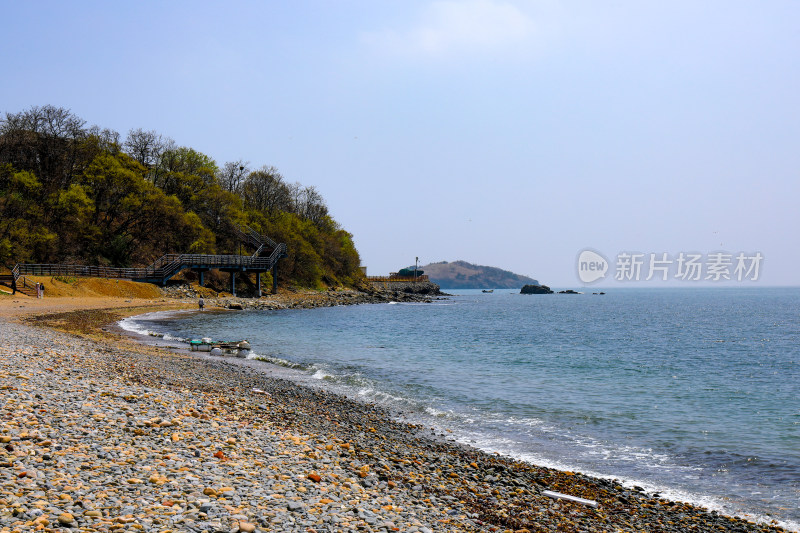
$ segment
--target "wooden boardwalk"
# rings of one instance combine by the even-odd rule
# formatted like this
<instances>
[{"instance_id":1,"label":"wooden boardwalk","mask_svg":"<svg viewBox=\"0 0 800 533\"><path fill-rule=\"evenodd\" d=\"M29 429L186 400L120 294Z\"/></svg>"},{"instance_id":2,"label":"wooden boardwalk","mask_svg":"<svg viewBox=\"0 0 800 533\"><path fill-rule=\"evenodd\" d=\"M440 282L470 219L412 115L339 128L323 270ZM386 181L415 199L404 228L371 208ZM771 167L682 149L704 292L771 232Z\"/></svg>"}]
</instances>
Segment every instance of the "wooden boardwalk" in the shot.
<instances>
[{"instance_id":1,"label":"wooden boardwalk","mask_svg":"<svg viewBox=\"0 0 800 533\"><path fill-rule=\"evenodd\" d=\"M265 236L260 235L250 228L239 229L239 237L246 244L257 249L253 256L235 255L186 254L166 254L147 267L141 268L124 268L60 264L17 264L12 270L11 274L16 280L21 276L48 276L93 277L121 279L165 285L167 281L183 270L190 269L199 273L201 287L204 283L204 273L210 270L219 270L231 273L231 292L235 297L235 273L257 273L257 285L259 297L261 293L260 273L272 271L273 277L273 292L277 292L277 264L280 259L288 257L286 244L275 242Z\"/></svg>"}]
</instances>

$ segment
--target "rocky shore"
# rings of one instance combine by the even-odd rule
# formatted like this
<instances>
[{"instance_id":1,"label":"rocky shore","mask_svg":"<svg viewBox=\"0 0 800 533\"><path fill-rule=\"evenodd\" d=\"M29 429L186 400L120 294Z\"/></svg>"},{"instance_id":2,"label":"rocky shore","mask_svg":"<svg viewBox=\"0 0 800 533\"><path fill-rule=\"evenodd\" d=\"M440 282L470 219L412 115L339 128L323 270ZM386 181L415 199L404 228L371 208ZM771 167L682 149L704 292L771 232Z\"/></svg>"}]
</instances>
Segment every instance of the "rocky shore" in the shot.
<instances>
[{"instance_id":1,"label":"rocky shore","mask_svg":"<svg viewBox=\"0 0 800 533\"><path fill-rule=\"evenodd\" d=\"M130 348L113 340L97 342L47 329L0 320L0 531L149 531L166 532L481 531L643 531L666 532L707 531L765 532L783 529L732 518L623 487L620 483L525 464L444 441L427 428L400 423L380 408L284 381L225 360L211 360L149 347ZM596 501L597 508L545 496L546 489Z\"/></svg>"},{"instance_id":2,"label":"rocky shore","mask_svg":"<svg viewBox=\"0 0 800 533\"><path fill-rule=\"evenodd\" d=\"M260 298L242 298L223 295L213 295L209 296L207 290L204 299L206 307L214 307L230 309L246 309L269 310L296 308L308 308L329 307L334 306L395 302L424 302L429 303L438 297L447 295L438 291L438 286L430 284L435 287L436 291L426 290L420 293L407 290L368 289L363 291L353 290L305 291L290 291L275 295L265 294ZM174 286L164 289L165 296L183 301L188 300L197 300L202 294L197 287L186 284Z\"/></svg>"}]
</instances>

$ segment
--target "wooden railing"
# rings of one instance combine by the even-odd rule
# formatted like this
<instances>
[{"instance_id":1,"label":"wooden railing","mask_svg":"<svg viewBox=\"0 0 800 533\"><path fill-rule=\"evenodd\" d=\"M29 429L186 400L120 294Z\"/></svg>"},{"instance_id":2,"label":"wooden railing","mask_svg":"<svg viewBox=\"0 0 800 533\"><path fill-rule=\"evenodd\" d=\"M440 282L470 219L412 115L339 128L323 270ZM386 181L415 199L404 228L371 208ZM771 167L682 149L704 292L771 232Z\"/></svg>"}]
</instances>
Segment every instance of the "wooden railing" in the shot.
<instances>
[{"instance_id":1,"label":"wooden railing","mask_svg":"<svg viewBox=\"0 0 800 533\"><path fill-rule=\"evenodd\" d=\"M253 257L259 256L265 248L270 248L274 250L280 246L284 246L286 245L277 243L268 237L260 234L251 228L246 226L244 227L237 227L236 230L237 235L242 241L256 249L256 251L253 255Z\"/></svg>"},{"instance_id":2,"label":"wooden railing","mask_svg":"<svg viewBox=\"0 0 800 533\"><path fill-rule=\"evenodd\" d=\"M28 279L24 276L14 275L13 270L12 273L0 275L0 284L7 287L13 291L14 289L18 292L30 296L37 296L36 283Z\"/></svg>"},{"instance_id":3,"label":"wooden railing","mask_svg":"<svg viewBox=\"0 0 800 533\"><path fill-rule=\"evenodd\" d=\"M163 256L146 268L123 268L59 264L18 264L14 269L19 275L42 276L91 277L125 279L163 283L185 268L208 269L223 269L230 268L239 270L269 271L279 259L286 256L286 245L277 247L269 257L259 257L236 255L178 254L168 254Z\"/></svg>"},{"instance_id":4,"label":"wooden railing","mask_svg":"<svg viewBox=\"0 0 800 533\"><path fill-rule=\"evenodd\" d=\"M62 264L17 264L14 269L18 274L17 279L24 277L24 275L35 276L50 276L83 277L116 278L130 279L136 276L134 273L145 269L128 269L109 267Z\"/></svg>"},{"instance_id":5,"label":"wooden railing","mask_svg":"<svg viewBox=\"0 0 800 533\"><path fill-rule=\"evenodd\" d=\"M36 283L28 279L24 276L20 276L16 281L16 290L25 294L29 296L36 296L37 294Z\"/></svg>"},{"instance_id":6,"label":"wooden railing","mask_svg":"<svg viewBox=\"0 0 800 533\"><path fill-rule=\"evenodd\" d=\"M258 249L253 256L196 254L166 254L155 261L149 267L139 268L125 268L60 264L18 264L11 270L15 280L24 275L43 276L95 277L104 278L129 279L163 284L180 271L187 268L200 269L223 269L267 271L273 268L281 258L287 257L287 246L283 243L277 243L259 234L250 228L239 229L240 235L246 242ZM265 243L261 241L266 239L273 251L266 257L258 255L265 249Z\"/></svg>"}]
</instances>

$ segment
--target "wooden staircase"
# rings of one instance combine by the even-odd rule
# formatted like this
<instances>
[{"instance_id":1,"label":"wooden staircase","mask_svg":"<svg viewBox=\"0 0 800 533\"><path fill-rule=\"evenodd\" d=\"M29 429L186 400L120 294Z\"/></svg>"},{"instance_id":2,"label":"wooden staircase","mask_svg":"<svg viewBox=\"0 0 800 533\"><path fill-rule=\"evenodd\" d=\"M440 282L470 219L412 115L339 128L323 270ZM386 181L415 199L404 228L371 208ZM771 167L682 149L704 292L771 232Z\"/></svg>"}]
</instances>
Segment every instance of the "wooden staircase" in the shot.
<instances>
[{"instance_id":1,"label":"wooden staircase","mask_svg":"<svg viewBox=\"0 0 800 533\"><path fill-rule=\"evenodd\" d=\"M37 295L35 284L22 275L17 278L17 293L21 293L31 297L36 297ZM14 273L2 273L0 276L0 284L11 290L12 284L14 277Z\"/></svg>"}]
</instances>

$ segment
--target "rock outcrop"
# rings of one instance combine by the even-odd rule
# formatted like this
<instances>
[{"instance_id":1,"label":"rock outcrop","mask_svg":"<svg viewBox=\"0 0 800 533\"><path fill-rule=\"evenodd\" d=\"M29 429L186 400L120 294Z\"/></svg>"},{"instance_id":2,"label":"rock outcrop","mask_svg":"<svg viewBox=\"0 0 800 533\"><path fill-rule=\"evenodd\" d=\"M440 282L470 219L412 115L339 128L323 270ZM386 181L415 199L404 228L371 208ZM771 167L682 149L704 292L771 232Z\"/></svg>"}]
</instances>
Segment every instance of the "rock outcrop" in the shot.
<instances>
[{"instance_id":1,"label":"rock outcrop","mask_svg":"<svg viewBox=\"0 0 800 533\"><path fill-rule=\"evenodd\" d=\"M529 284L522 287L520 294L553 294L553 292L549 286L543 285L533 285Z\"/></svg>"}]
</instances>

